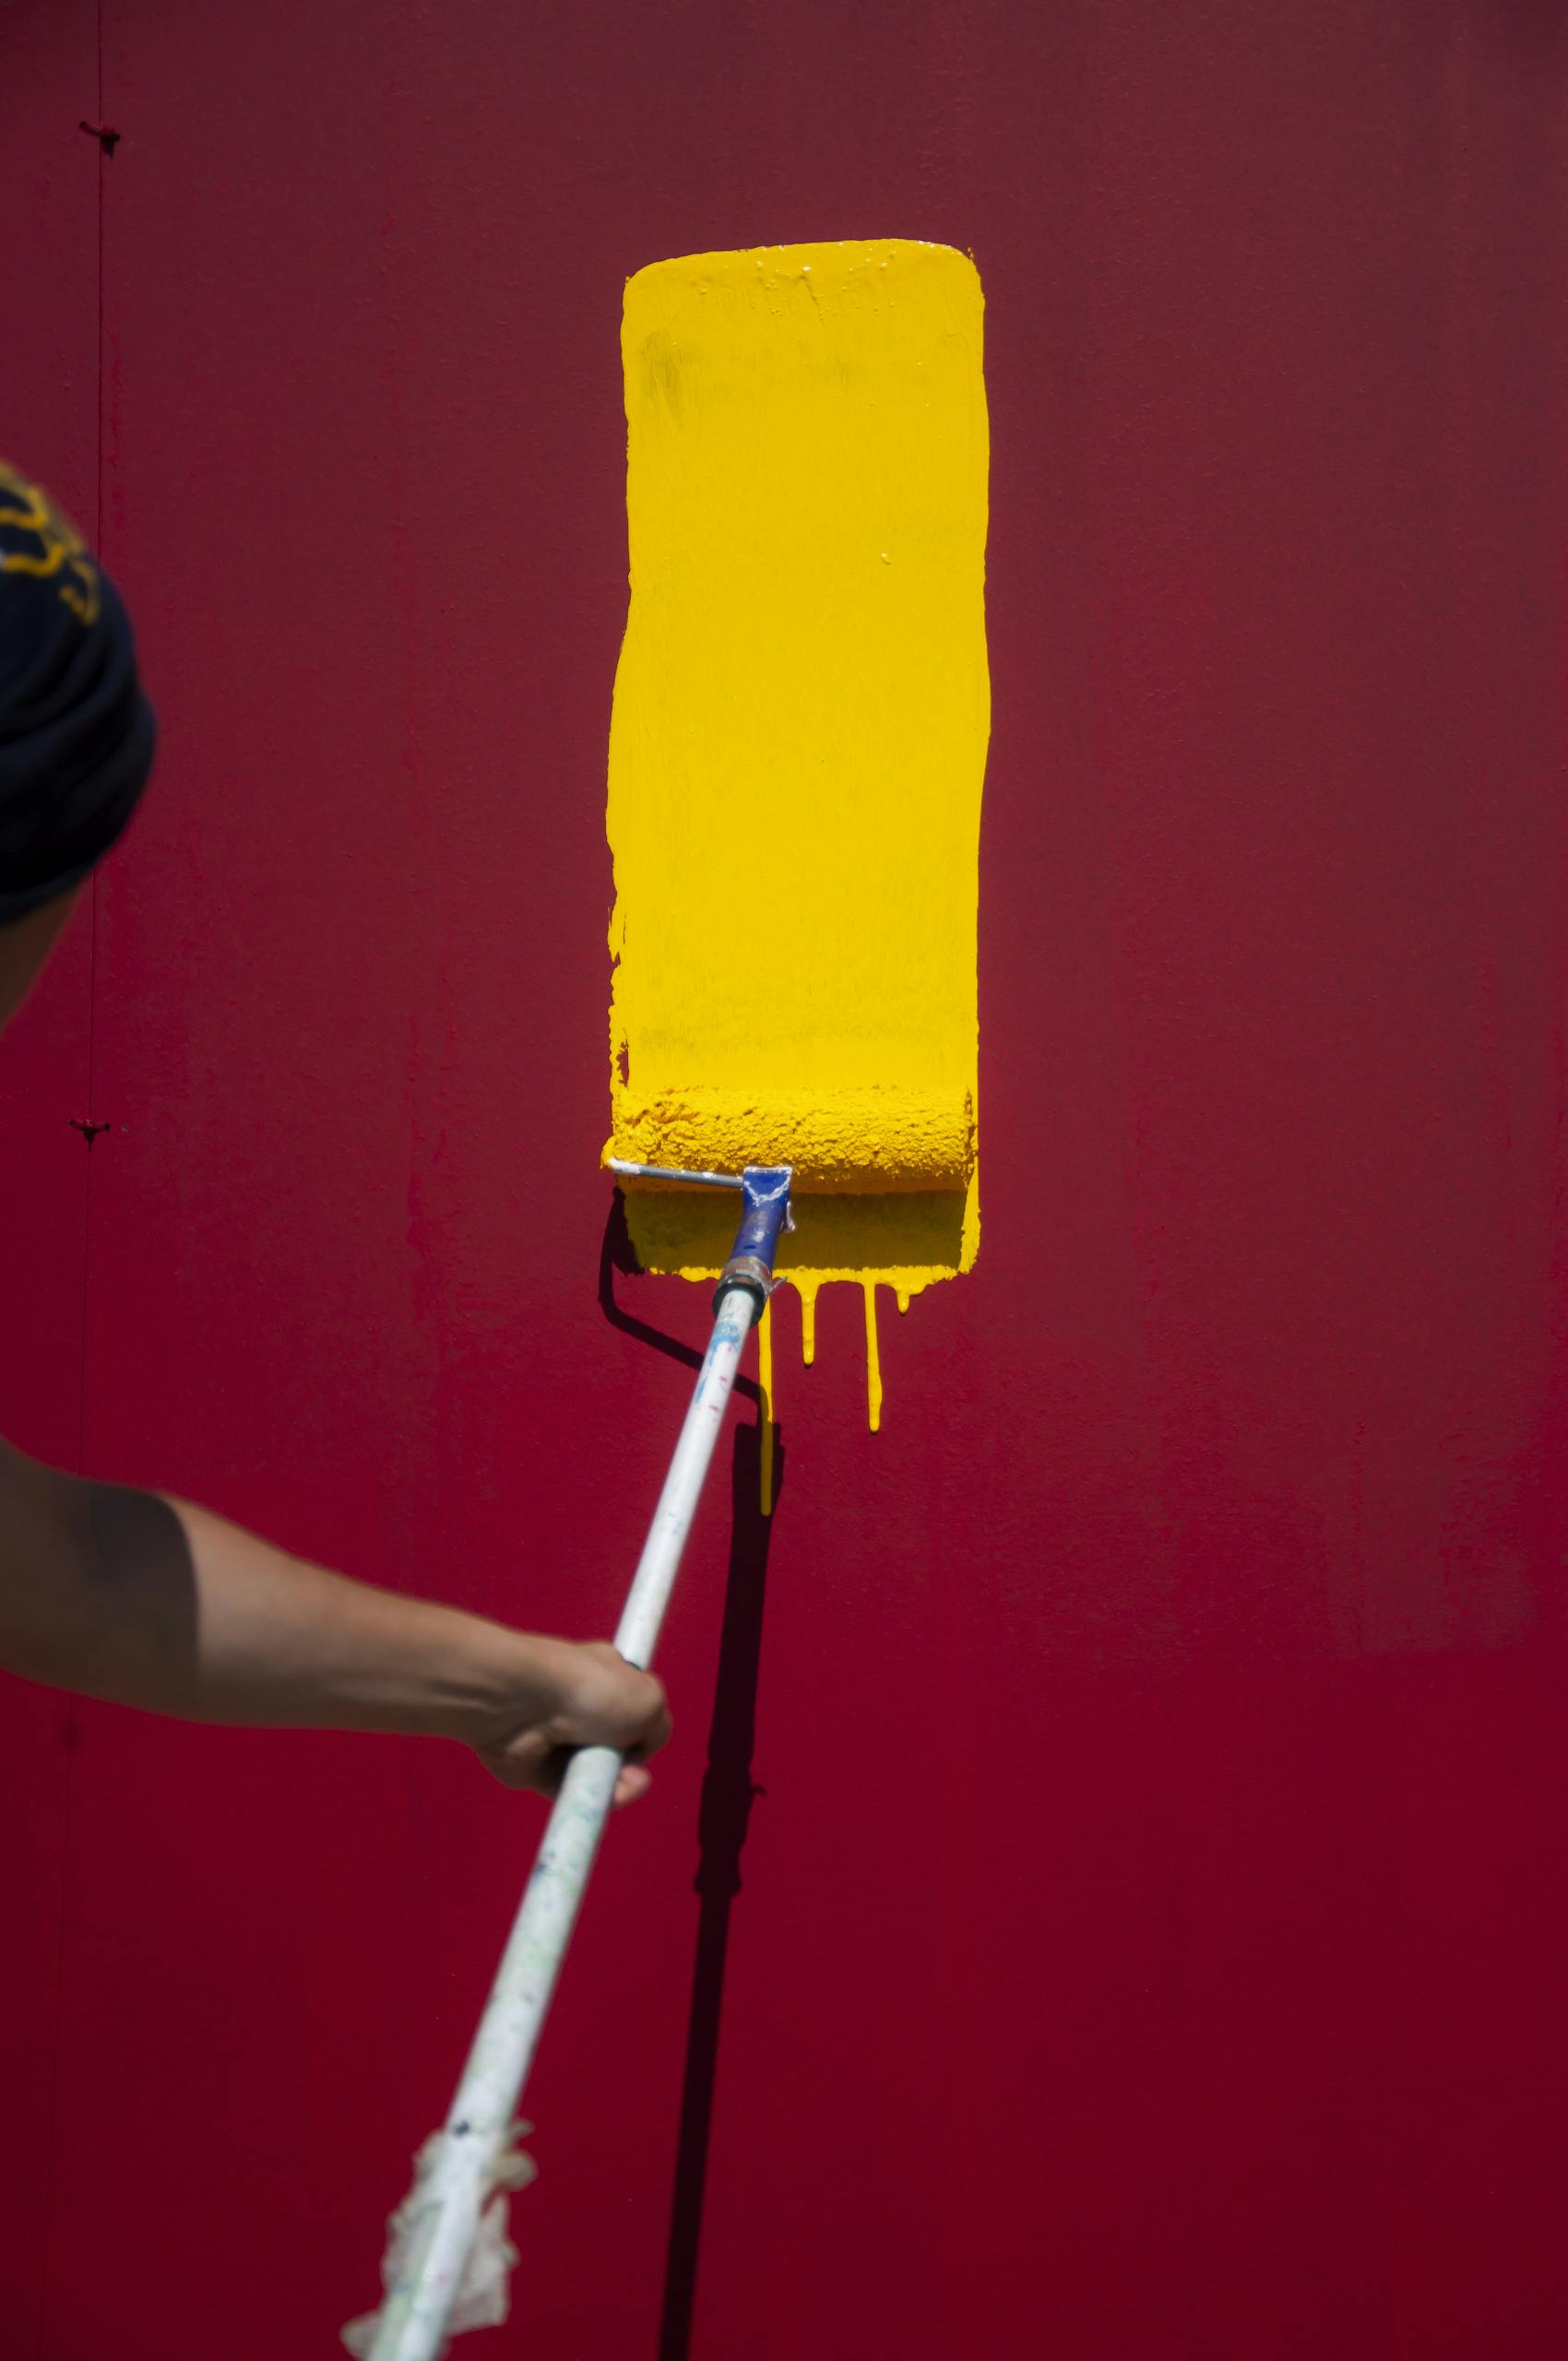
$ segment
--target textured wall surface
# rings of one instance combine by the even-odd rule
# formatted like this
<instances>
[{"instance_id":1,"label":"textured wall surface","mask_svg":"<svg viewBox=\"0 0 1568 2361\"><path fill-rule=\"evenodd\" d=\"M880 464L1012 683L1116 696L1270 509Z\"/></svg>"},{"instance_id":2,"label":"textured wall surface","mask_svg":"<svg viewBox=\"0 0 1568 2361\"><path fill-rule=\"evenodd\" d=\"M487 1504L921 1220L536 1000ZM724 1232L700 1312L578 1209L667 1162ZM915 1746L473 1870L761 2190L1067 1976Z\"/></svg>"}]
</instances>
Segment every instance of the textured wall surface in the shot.
<instances>
[{"instance_id":1,"label":"textured wall surface","mask_svg":"<svg viewBox=\"0 0 1568 2361\"><path fill-rule=\"evenodd\" d=\"M1568 1715L1564 1712L1564 415L1568 35L1545 1L686 6L11 0L0 116L0 216L7 224L0 441L95 533L137 617L165 742L154 793L0 1059L1 1430L68 1465L184 1489L333 1564L558 1630L608 1630L686 1392L696 1290L618 1272L605 1225L605 737L626 590L618 315L624 277L653 258L764 241L898 234L972 249L985 286L992 459L988 630L994 701L980 898L985 1235L976 1272L885 1325L887 1416L867 1435L854 1296L825 1296L818 1362L785 1393L783 1491L765 1547L744 1404L677 1596L664 1663L680 1725L651 1800L612 1831L529 2098L541 2179L517 2204L517 2316L485 2350L600 2361L981 2355L998 2361L1533 2361L1568 2349ZM536 1835L536 1812L434 1745L188 1730L10 1686L2 1699L0 2253L6 2354L19 2361L305 2361L373 2295L381 2218L445 2100Z\"/></svg>"}]
</instances>

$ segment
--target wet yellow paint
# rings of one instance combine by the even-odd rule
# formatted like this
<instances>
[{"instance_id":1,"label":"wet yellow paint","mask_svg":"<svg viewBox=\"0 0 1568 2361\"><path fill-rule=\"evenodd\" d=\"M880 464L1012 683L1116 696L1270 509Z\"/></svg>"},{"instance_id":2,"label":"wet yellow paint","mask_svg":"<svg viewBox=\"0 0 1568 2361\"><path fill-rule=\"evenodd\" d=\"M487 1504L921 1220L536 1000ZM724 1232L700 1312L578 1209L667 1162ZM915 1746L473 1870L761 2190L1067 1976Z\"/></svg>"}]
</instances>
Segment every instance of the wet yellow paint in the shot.
<instances>
[{"instance_id":1,"label":"wet yellow paint","mask_svg":"<svg viewBox=\"0 0 1568 2361\"><path fill-rule=\"evenodd\" d=\"M701 255L650 266L627 284L624 323L632 596L611 722L609 828L615 863L612 1038L612 1152L649 1162L796 1164L796 1227L778 1261L802 1295L802 1350L810 1360L816 1289L834 1279L867 1286L869 1350L878 1280L907 1299L971 1265L980 1240L975 1145L977 853L990 699L982 613L987 464L980 282L971 262L950 248L883 239ZM726 1195L629 1190L627 1225L644 1268L709 1278L728 1251L735 1206Z\"/></svg>"}]
</instances>

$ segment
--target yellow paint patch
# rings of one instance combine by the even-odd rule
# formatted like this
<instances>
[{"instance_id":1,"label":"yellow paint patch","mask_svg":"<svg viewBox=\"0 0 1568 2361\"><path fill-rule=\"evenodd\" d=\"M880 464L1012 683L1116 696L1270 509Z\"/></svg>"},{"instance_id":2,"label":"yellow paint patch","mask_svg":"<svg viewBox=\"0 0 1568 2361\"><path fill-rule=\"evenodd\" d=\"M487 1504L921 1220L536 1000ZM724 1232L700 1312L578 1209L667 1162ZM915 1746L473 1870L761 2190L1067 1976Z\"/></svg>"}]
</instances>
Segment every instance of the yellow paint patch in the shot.
<instances>
[{"instance_id":1,"label":"yellow paint patch","mask_svg":"<svg viewBox=\"0 0 1568 2361\"><path fill-rule=\"evenodd\" d=\"M972 264L951 248L877 240L700 255L650 266L627 284L623 333L627 416L631 602L611 723L609 827L614 860L612 1152L639 1160L708 1166L790 1160L799 1169L795 1233L784 1241L778 1268L802 1289L806 1358L816 1288L837 1278L868 1286L868 1348L874 1345L874 1282L890 1284L902 1300L972 1264L980 1236L975 1155L977 855L990 698L982 615L987 462L980 283ZM710 1278L728 1252L736 1209L728 1195L629 1189L627 1226L644 1268Z\"/></svg>"}]
</instances>

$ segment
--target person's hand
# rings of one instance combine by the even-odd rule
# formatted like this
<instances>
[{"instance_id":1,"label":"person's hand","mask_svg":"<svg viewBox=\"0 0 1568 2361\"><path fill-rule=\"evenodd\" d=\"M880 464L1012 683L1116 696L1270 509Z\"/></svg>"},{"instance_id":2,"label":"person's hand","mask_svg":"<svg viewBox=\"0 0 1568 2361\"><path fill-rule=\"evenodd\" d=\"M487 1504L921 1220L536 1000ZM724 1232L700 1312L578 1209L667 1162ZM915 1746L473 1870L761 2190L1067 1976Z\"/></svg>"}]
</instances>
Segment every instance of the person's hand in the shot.
<instances>
[{"instance_id":1,"label":"person's hand","mask_svg":"<svg viewBox=\"0 0 1568 2361\"><path fill-rule=\"evenodd\" d=\"M493 1732L474 1746L481 1761L504 1785L554 1796L573 1749L587 1745L608 1745L626 1755L612 1800L617 1808L642 1796L652 1782L643 1763L670 1738L671 1723L662 1686L654 1676L632 1667L610 1643L535 1640L541 1679L529 1682L512 1714L502 1712Z\"/></svg>"}]
</instances>

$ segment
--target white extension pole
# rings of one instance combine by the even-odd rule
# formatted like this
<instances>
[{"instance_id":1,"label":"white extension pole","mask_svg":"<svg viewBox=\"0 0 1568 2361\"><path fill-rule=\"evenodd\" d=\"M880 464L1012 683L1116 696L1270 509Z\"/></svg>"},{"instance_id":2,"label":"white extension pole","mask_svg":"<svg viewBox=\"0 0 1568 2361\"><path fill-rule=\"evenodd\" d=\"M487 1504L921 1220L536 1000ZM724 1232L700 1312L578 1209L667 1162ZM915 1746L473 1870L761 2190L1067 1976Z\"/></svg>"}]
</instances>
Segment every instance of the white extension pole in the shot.
<instances>
[{"instance_id":1,"label":"white extension pole","mask_svg":"<svg viewBox=\"0 0 1568 2361\"><path fill-rule=\"evenodd\" d=\"M623 1758L612 1748L578 1750L567 1769L445 2126L440 2152L421 2197L420 2215L401 2277L386 2299L369 2361L438 2361L482 2208L493 2190L493 2173L513 2121L600 1839ZM724 1290L696 1386L615 1636L618 1652L639 1667L649 1664L754 1315L753 1293L740 1286Z\"/></svg>"}]
</instances>

